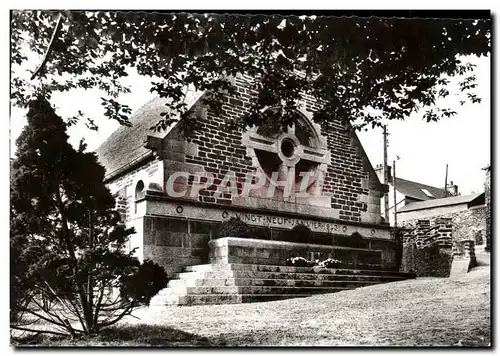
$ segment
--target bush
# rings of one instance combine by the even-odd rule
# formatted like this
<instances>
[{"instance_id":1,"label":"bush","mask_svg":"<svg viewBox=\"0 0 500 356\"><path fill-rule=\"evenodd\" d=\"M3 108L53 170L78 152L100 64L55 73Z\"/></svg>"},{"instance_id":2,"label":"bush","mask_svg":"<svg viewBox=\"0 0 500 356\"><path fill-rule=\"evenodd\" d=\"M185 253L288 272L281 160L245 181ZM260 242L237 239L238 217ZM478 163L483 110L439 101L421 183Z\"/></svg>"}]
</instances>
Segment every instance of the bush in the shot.
<instances>
[{"instance_id":1,"label":"bush","mask_svg":"<svg viewBox=\"0 0 500 356\"><path fill-rule=\"evenodd\" d=\"M250 238L258 239L271 240L271 229L267 226L261 226L257 227L252 227L248 228L250 229L248 234Z\"/></svg>"},{"instance_id":2,"label":"bush","mask_svg":"<svg viewBox=\"0 0 500 356\"><path fill-rule=\"evenodd\" d=\"M403 238L404 234L409 230L404 228L398 227L396 227L391 229L391 234L392 238L396 243L396 257L395 255L396 263L396 267L399 269L401 265L402 260L403 248Z\"/></svg>"},{"instance_id":3,"label":"bush","mask_svg":"<svg viewBox=\"0 0 500 356\"><path fill-rule=\"evenodd\" d=\"M230 237L243 237L247 238L250 234L250 227L238 217L231 217L229 220L222 222L217 231L215 238Z\"/></svg>"},{"instance_id":4,"label":"bush","mask_svg":"<svg viewBox=\"0 0 500 356\"><path fill-rule=\"evenodd\" d=\"M335 237L335 244L339 246L358 248L366 248L366 244L362 235L357 232L355 232L349 236L341 235Z\"/></svg>"},{"instance_id":5,"label":"bush","mask_svg":"<svg viewBox=\"0 0 500 356\"><path fill-rule=\"evenodd\" d=\"M278 239L284 241L302 243L312 243L312 232L306 225L302 224L298 224L292 229L283 231L279 234Z\"/></svg>"},{"instance_id":6,"label":"bush","mask_svg":"<svg viewBox=\"0 0 500 356\"><path fill-rule=\"evenodd\" d=\"M104 182L105 170L94 153L86 151L86 146L82 141L77 149L69 143L66 124L46 98L39 96L28 102L27 123L17 141L16 159L12 163L10 191L11 263L11 329L40 333L77 336L98 334L101 330L114 324L137 309L148 305L152 297L166 286L168 279L162 267L147 261L142 263L134 256L135 250L124 248L136 229L127 227L121 223L119 214L115 209L116 201ZM49 327L36 323L41 318Z\"/></svg>"}]
</instances>

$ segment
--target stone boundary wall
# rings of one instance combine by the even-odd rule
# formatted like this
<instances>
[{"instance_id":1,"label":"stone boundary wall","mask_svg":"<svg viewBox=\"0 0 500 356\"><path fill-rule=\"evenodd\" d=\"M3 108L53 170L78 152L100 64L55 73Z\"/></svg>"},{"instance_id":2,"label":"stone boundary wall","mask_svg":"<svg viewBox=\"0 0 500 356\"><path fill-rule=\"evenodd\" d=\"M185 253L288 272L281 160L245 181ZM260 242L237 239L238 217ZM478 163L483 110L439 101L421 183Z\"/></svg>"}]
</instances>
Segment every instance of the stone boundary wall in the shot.
<instances>
[{"instance_id":1,"label":"stone boundary wall","mask_svg":"<svg viewBox=\"0 0 500 356\"><path fill-rule=\"evenodd\" d=\"M432 221L428 220L418 220L415 227L407 232L403 235L403 253L400 271L405 272L411 272L415 273L417 277L427 276L444 277L448 277L453 274L467 273L470 268L475 265L475 243L474 239L458 239L453 236L452 218L437 218ZM466 259L465 268L463 262L458 262Z\"/></svg>"},{"instance_id":2,"label":"stone boundary wall","mask_svg":"<svg viewBox=\"0 0 500 356\"><path fill-rule=\"evenodd\" d=\"M466 273L473 267L477 266L477 262L475 254L475 249L474 240L464 240L454 243L453 250L453 261L451 270L450 277L458 276L462 275Z\"/></svg>"},{"instance_id":3,"label":"stone boundary wall","mask_svg":"<svg viewBox=\"0 0 500 356\"><path fill-rule=\"evenodd\" d=\"M452 243L452 232L451 219L447 218L434 219L432 226L430 220L418 220L415 227L407 232L403 235L403 250L400 271L405 272L411 272L415 273L417 277L427 276L448 277L450 273L452 257L451 251Z\"/></svg>"},{"instance_id":4,"label":"stone boundary wall","mask_svg":"<svg viewBox=\"0 0 500 356\"><path fill-rule=\"evenodd\" d=\"M444 215L438 215L427 219L425 219L435 223L440 219L450 219L452 226L452 234L455 241L474 239L477 245L483 243L488 235L487 228L487 220L488 214L486 205L480 205L482 206L473 207L462 211ZM419 220L415 219L416 220L406 220L401 222L401 226L409 228L414 228ZM451 247L451 243L450 245L447 247Z\"/></svg>"},{"instance_id":5,"label":"stone boundary wall","mask_svg":"<svg viewBox=\"0 0 500 356\"><path fill-rule=\"evenodd\" d=\"M485 235L486 245L485 250L490 252L491 246L491 168L489 165L486 169L486 177L484 185L485 189L485 193L486 213L485 211L486 219L486 231Z\"/></svg>"}]
</instances>

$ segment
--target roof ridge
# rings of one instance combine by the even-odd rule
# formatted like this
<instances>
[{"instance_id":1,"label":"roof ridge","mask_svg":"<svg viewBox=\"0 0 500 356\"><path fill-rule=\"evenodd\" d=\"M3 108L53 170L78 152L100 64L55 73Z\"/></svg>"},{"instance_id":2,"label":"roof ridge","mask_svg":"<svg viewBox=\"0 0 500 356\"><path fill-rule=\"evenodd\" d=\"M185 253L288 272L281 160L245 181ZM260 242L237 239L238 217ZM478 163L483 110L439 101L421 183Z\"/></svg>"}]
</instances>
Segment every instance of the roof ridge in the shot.
<instances>
[{"instance_id":1,"label":"roof ridge","mask_svg":"<svg viewBox=\"0 0 500 356\"><path fill-rule=\"evenodd\" d=\"M413 202L406 205L401 208L398 212L404 212L424 209L442 206L469 203L481 196L485 192L480 193L465 195L450 196L446 197L427 200L423 201Z\"/></svg>"},{"instance_id":2,"label":"roof ridge","mask_svg":"<svg viewBox=\"0 0 500 356\"><path fill-rule=\"evenodd\" d=\"M396 177L396 179L403 180L408 182L413 183L427 187L430 187L434 189L438 189L443 191L447 191L445 189L436 187L434 186L423 183L418 182L410 180L404 178Z\"/></svg>"}]
</instances>

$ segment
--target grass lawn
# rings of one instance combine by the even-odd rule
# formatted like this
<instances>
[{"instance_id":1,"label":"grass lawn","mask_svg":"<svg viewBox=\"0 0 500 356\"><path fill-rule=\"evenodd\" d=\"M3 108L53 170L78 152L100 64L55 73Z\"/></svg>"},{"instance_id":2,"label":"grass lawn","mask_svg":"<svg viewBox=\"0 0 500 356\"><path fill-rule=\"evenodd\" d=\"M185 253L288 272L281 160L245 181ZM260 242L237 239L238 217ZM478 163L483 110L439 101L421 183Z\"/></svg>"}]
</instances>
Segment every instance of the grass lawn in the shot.
<instances>
[{"instance_id":1,"label":"grass lawn","mask_svg":"<svg viewBox=\"0 0 500 356\"><path fill-rule=\"evenodd\" d=\"M137 311L135 315L141 319L130 318L98 338L72 341L45 339L37 345L52 346L227 346L429 346L488 346L490 342L490 265L484 265L473 269L470 273L458 279L438 278L422 278L367 287L354 290L272 302L227 305L154 307Z\"/></svg>"}]
</instances>

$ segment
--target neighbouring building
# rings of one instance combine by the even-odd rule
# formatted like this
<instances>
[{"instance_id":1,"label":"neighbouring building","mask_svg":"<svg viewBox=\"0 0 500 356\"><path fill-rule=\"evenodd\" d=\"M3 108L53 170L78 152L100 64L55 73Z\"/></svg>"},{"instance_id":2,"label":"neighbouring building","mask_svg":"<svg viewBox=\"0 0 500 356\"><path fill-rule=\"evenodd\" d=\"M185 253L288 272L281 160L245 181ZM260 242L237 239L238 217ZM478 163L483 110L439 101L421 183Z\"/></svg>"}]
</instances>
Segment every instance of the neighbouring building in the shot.
<instances>
[{"instance_id":1,"label":"neighbouring building","mask_svg":"<svg viewBox=\"0 0 500 356\"><path fill-rule=\"evenodd\" d=\"M447 190L405 179L397 177L395 179L395 183L392 173L392 167L388 165L387 169L389 190L387 194L388 196L388 212L389 222L392 227L394 224L394 208L396 205L396 212L399 212L401 208L411 203L428 201L440 198L459 195L458 186L451 181L447 186ZM383 166L380 164L375 167L375 170L381 182L383 182ZM384 217L384 203L383 198L381 200L382 213ZM394 190L396 190L396 202L394 199Z\"/></svg>"},{"instance_id":2,"label":"neighbouring building","mask_svg":"<svg viewBox=\"0 0 500 356\"><path fill-rule=\"evenodd\" d=\"M419 220L426 219L451 218L453 226L453 236L455 240L474 239L478 245L484 243L486 236L486 219L487 217L485 201L485 193L466 195L416 202L407 205L401 208L398 213L398 225L405 226L414 225Z\"/></svg>"},{"instance_id":3,"label":"neighbouring building","mask_svg":"<svg viewBox=\"0 0 500 356\"><path fill-rule=\"evenodd\" d=\"M256 93L252 91L250 78L238 77L233 81L237 87L237 95L227 96L222 115L218 116L202 104L202 97L208 93L194 93L189 100L190 114L197 117L201 127L187 138L183 138L178 122L160 133L151 131L151 127L162 118L160 114L166 110L162 99L156 99L143 106L131 118L132 127L119 127L97 150L99 160L106 168L106 182L118 199L118 207L127 224L135 227L137 233L130 239L129 248L137 248L138 257L152 259L165 267L169 274L178 271L185 266L209 262L209 243L221 221L237 216L252 226L268 226L274 234L303 222L326 244L333 244L331 236L349 236L357 232L370 241L370 249L383 251L383 258L387 266L394 264L394 243L390 240L390 226L381 219L380 199L387 188L380 181L354 131L340 120L319 125L312 121L312 112L320 106L312 97L304 96L293 127L288 129L253 127L243 131L228 129L225 124L228 120L241 118L249 108L249 101ZM256 172L264 173L266 181L262 187L251 190L249 196L240 196L245 188L246 179ZM270 172L291 173L295 180L291 194L287 195L280 183L280 175L273 177ZM229 192L221 187L227 173L234 174L237 190ZM201 189L204 174L215 176L213 184ZM306 197L296 193L299 185L307 191ZM314 178L304 183L304 171ZM173 183L173 191L167 191L168 182Z\"/></svg>"}]
</instances>

